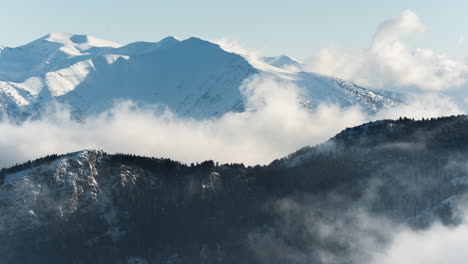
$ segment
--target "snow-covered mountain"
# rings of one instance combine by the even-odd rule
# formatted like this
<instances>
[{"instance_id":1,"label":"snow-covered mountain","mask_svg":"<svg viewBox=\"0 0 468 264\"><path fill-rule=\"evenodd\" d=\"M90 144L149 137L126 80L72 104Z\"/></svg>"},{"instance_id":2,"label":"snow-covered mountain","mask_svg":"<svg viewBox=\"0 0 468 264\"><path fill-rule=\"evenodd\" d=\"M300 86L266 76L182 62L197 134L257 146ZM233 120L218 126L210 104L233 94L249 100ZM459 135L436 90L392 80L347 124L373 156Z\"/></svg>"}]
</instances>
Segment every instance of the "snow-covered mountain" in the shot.
<instances>
[{"instance_id":1,"label":"snow-covered mountain","mask_svg":"<svg viewBox=\"0 0 468 264\"><path fill-rule=\"evenodd\" d=\"M218 116L230 111L239 112L244 111L244 96L239 89L246 79L256 74L261 74L296 84L301 88L300 100L309 107L313 107L322 102L335 103L345 106L358 105L371 112L398 105L399 99L334 78L298 71L299 62L286 56L266 58L256 60L223 50L216 44L196 38L190 38L182 41L169 37L157 42L136 42L124 46L90 36L59 33L51 33L28 44L14 48L5 47L0 54L0 111L12 116L26 116L35 115L55 101L69 104L77 115L99 112L108 108L117 100L131 100L139 103L166 106L178 115L199 118L208 118ZM294 69L287 68L292 65Z\"/></svg>"},{"instance_id":2,"label":"snow-covered mountain","mask_svg":"<svg viewBox=\"0 0 468 264\"><path fill-rule=\"evenodd\" d=\"M299 61L286 55L279 55L281 56L268 57L264 57L260 58L262 61L272 66L283 69L285 68L294 67L296 67L299 71L302 67L302 62Z\"/></svg>"}]
</instances>

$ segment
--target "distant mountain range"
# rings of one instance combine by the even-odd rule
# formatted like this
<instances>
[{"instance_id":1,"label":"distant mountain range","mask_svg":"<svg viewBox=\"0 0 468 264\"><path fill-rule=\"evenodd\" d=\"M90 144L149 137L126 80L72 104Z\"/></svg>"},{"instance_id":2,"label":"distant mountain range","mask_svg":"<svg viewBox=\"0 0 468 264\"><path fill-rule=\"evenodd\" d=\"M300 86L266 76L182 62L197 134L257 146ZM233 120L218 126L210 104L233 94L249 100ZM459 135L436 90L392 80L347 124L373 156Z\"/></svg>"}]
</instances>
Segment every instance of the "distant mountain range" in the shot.
<instances>
[{"instance_id":1,"label":"distant mountain range","mask_svg":"<svg viewBox=\"0 0 468 264\"><path fill-rule=\"evenodd\" d=\"M296 84L300 88L299 101L307 107L312 108L321 103L331 103L346 107L356 105L361 106L365 111L374 112L395 106L403 101L400 96L386 92L367 89L346 81L313 73L302 72L302 63L286 56L255 59L226 51L216 44L196 38L181 40L171 37L166 38L158 42L136 42L124 46L90 36L59 33L51 33L23 46L13 48L7 47L0 48L0 112L16 118L36 117L53 102L68 103L77 117L104 111L109 108L117 100L131 100L140 104L155 104L168 108L180 116L202 119L220 116L227 112L242 112L246 110L245 97L239 89L246 79L255 75L261 75Z\"/></svg>"},{"instance_id":2,"label":"distant mountain range","mask_svg":"<svg viewBox=\"0 0 468 264\"><path fill-rule=\"evenodd\" d=\"M241 164L218 164L212 161L189 165L166 159L160 159L121 154L111 155L99 150L89 150L63 155L52 155L2 170L0 175L0 239L5 242L0 249L0 263L124 263L128 264L167 263L299 263L339 263L369 263L373 253L364 242L372 240L372 246L384 245L391 240L391 230L387 230L383 221L376 226L370 224L370 215L417 229L424 229L436 220L451 226L459 224L462 216L457 209L467 192L466 159L468 152L468 119L465 115L418 121L407 119L378 121L345 130L322 145L306 148L266 166L245 167ZM369 216L362 216L363 209Z\"/></svg>"}]
</instances>

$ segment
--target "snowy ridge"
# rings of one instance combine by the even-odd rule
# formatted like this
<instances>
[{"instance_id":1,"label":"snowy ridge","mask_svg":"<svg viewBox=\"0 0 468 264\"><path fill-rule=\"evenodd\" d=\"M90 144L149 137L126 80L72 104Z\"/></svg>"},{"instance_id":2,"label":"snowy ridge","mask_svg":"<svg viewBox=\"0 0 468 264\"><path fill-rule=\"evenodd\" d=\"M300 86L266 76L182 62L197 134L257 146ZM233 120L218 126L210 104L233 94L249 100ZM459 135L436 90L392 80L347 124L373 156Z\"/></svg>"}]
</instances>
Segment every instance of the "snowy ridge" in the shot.
<instances>
[{"instance_id":1,"label":"snowy ridge","mask_svg":"<svg viewBox=\"0 0 468 264\"><path fill-rule=\"evenodd\" d=\"M69 104L75 113L90 114L106 110L117 100L131 100L137 103L161 105L181 116L204 119L220 116L227 112L241 112L245 110L244 96L239 89L246 79L256 74L261 74L296 84L301 88L302 93L299 98L304 105L312 108L323 102L338 104L344 107L359 105L366 111L375 112L381 109L395 106L400 100L358 86L354 84L317 74L301 72L301 62L286 56L254 59L225 51L216 44L196 38L181 40L172 37L168 37L158 42L135 42L125 46L90 36L61 33L51 33L23 46L12 48L4 48L0 55L0 110L12 117L18 116L30 116L55 101Z\"/></svg>"}]
</instances>

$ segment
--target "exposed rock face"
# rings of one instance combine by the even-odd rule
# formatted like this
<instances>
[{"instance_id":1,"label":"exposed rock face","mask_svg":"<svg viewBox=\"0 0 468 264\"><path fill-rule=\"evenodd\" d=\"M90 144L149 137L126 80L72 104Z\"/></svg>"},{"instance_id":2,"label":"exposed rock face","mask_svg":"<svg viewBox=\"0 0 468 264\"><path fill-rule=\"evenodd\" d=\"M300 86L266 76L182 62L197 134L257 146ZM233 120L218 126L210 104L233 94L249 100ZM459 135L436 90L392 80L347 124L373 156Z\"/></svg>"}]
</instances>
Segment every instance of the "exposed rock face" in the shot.
<instances>
[{"instance_id":1,"label":"exposed rock face","mask_svg":"<svg viewBox=\"0 0 468 264\"><path fill-rule=\"evenodd\" d=\"M11 173L4 173L3 183L0 187L0 237L10 242L9 247L3 247L0 251L0 256L12 263L33 263L39 259L45 262L55 261L62 263L72 259L78 261L108 263L109 259L120 260L128 258L129 263L147 263L144 258L130 254L133 250L122 255L118 252L120 247L142 246L148 243L158 248L175 248L174 244L165 246L164 240L176 243L177 237L191 237L190 233L177 234L176 229L183 228L185 219L173 218L179 207L182 216L186 210L197 214L196 206L206 211L198 218L203 218L210 213L206 207L205 200L214 200L214 195L224 189L220 173L213 170L213 164L209 163L191 168L169 160L137 158L135 162L131 156L110 156L102 151L88 150L61 156L52 161ZM202 258L207 258L207 245L201 244L199 250L203 251ZM177 255L175 250L167 259L175 259ZM154 225L159 227L152 231L145 227ZM138 165L125 165L129 161ZM103 254L95 259L93 254ZM27 247L27 251L21 251L22 247ZM88 255L90 248L94 253ZM168 226L177 222L177 226ZM207 218L208 222L215 220ZM203 233L205 229L197 231Z\"/></svg>"},{"instance_id":2,"label":"exposed rock face","mask_svg":"<svg viewBox=\"0 0 468 264\"><path fill-rule=\"evenodd\" d=\"M5 177L5 182L0 188L1 201L3 201L1 210L5 213L0 216L0 227L4 230L13 230L18 226L23 226L32 229L43 223L45 219L56 216L61 217L66 217L80 209L82 209L86 203L91 204L98 202L98 195L101 191L96 180L97 174L96 166L101 152L84 151L62 159L30 169L23 170L16 173L10 174ZM22 219L26 222L18 222L17 219Z\"/></svg>"}]
</instances>

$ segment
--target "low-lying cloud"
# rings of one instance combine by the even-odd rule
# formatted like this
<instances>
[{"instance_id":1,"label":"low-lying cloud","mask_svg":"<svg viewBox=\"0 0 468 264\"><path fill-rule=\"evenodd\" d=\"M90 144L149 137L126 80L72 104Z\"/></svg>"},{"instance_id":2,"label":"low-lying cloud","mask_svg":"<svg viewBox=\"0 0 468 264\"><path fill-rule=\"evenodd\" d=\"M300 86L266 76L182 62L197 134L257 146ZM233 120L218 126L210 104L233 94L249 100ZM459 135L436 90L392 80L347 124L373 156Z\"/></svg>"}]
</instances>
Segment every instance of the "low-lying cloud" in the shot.
<instances>
[{"instance_id":1,"label":"low-lying cloud","mask_svg":"<svg viewBox=\"0 0 468 264\"><path fill-rule=\"evenodd\" d=\"M355 126L367 121L384 118L396 118L404 116L426 117L461 113L450 100L431 97L421 97L412 104L383 112L375 116L370 116L357 107L343 108L336 105L323 104L312 110L304 108L298 99L298 87L289 82L279 80L269 77L257 76L245 82L241 89L245 96L247 107L254 110L243 113L229 113L219 118L208 120L197 120L177 117L169 111L158 115L153 106L139 107L131 102L119 102L111 109L99 115L89 117L79 122L71 118L69 112L65 106L56 107L39 120L29 120L21 124L7 121L0 122L0 166L7 166L52 153L63 153L92 148L105 150L111 153L121 152L160 157L167 157L187 163L198 162L211 159L224 163L240 162L251 165L268 163L275 159L280 158L302 147L321 143L347 127Z\"/></svg>"},{"instance_id":2,"label":"low-lying cloud","mask_svg":"<svg viewBox=\"0 0 468 264\"><path fill-rule=\"evenodd\" d=\"M357 108L343 109L333 105L322 105L312 112L302 108L297 99L297 87L291 84L281 83L269 78L253 78L242 88L247 97L247 106L256 110L243 113L229 113L219 118L210 120L196 120L176 117L169 111L161 115L156 114L152 106L138 107L131 102L120 102L111 109L102 114L84 119L80 122L73 120L64 107L52 111L42 120L29 120L19 125L13 122L0 122L0 156L1 167L35 158L46 154L67 152L90 148L104 149L109 152L121 152L160 157L167 157L188 163L212 159L222 162L241 162L249 164L264 164L289 153L303 146L322 142L345 127L354 125L365 121L365 117Z\"/></svg>"},{"instance_id":3,"label":"low-lying cloud","mask_svg":"<svg viewBox=\"0 0 468 264\"><path fill-rule=\"evenodd\" d=\"M391 245L387 247L373 257L371 263L386 264L413 264L417 263L432 264L446 263L457 264L464 264L468 258L468 253L465 249L468 239L468 224L464 223L456 227L448 227L440 224L436 224L427 230L420 231L408 230L402 230L396 234Z\"/></svg>"},{"instance_id":4,"label":"low-lying cloud","mask_svg":"<svg viewBox=\"0 0 468 264\"><path fill-rule=\"evenodd\" d=\"M340 195L334 194L327 200L323 200L311 198L310 201L300 202L287 198L278 201L275 209L281 219L277 228L265 227L252 232L249 237L250 246L262 263L271 263L277 261L287 263L321 263L325 264L342 263L385 264L435 264L444 263L459 264L466 263L468 253L464 248L468 242L468 225L467 221L455 226L448 226L436 221L430 226L424 229L413 229L402 223L395 222L381 215L372 214L358 203L350 204L340 200ZM291 245L290 241L301 241L301 245Z\"/></svg>"},{"instance_id":5,"label":"low-lying cloud","mask_svg":"<svg viewBox=\"0 0 468 264\"><path fill-rule=\"evenodd\" d=\"M344 188L339 188L329 192L299 193L277 199L266 207L277 216L275 223L267 227L262 227L252 231L249 237L249 245L261 263L320 263L324 264L345 263L378 264L405 264L466 263L468 254L463 248L468 242L468 210L466 196L461 189L446 192L439 179L445 177L447 181L454 175L465 175L467 170L466 158L459 156L448 157L447 163L439 166L440 171L436 174L428 174L426 162L411 162L411 168L407 167L409 163L401 167L383 163L365 183L356 179ZM387 197L406 197L393 204ZM363 195L356 195L357 187L362 184ZM418 174L422 181L415 183L411 178ZM439 191L444 193L443 199L436 198ZM346 193L346 190L354 190L353 194Z\"/></svg>"}]
</instances>

